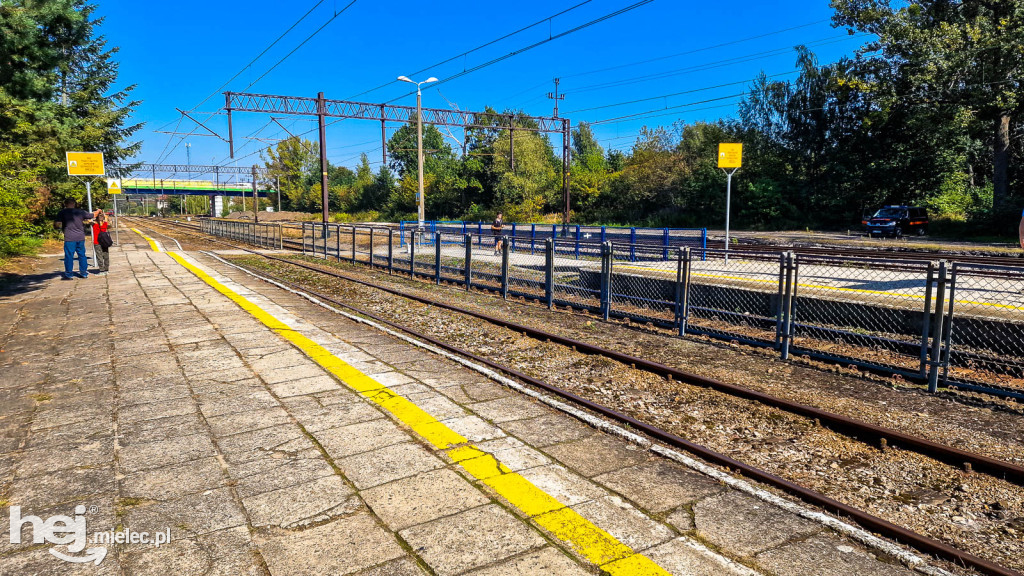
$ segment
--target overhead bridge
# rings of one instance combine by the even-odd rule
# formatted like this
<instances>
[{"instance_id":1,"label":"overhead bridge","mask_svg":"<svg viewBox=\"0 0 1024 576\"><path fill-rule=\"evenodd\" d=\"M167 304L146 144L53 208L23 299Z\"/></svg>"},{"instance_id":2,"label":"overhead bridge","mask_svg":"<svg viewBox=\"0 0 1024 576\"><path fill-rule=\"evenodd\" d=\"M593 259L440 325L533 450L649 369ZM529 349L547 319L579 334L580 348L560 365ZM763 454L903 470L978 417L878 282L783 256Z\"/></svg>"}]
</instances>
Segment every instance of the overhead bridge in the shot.
<instances>
[{"instance_id":1,"label":"overhead bridge","mask_svg":"<svg viewBox=\"0 0 1024 576\"><path fill-rule=\"evenodd\" d=\"M182 195L245 197L252 197L254 193L251 183L234 183L226 184L203 180L153 179L147 178L143 179L122 179L123 194ZM275 189L258 189L255 193L257 197L264 198L277 193Z\"/></svg>"}]
</instances>

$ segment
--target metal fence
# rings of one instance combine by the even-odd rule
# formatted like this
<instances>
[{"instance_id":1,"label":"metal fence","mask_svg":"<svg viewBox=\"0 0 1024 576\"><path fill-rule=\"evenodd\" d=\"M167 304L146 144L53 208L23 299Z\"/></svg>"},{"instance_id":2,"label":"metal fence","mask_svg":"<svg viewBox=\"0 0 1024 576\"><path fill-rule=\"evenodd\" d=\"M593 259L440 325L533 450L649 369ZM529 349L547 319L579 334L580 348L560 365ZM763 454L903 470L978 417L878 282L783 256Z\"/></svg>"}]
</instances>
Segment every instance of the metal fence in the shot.
<instances>
[{"instance_id":1,"label":"metal fence","mask_svg":"<svg viewBox=\"0 0 1024 576\"><path fill-rule=\"evenodd\" d=\"M927 383L932 392L945 385L1024 399L1024 268L972 265L939 261L833 257L682 247L673 247L666 258L663 245L625 244L609 241L586 244L551 236L539 243L506 236L496 239L489 234L435 232L408 234L404 241L394 229L334 224L305 223L301 231L303 254L374 265L393 273L405 273L437 283L446 282L554 306L569 306L608 318L621 318L671 329L680 335L697 334L773 348L785 359L794 354L903 375L908 379ZM229 227L204 223L204 231L251 243L267 236L253 235L251 222ZM269 236L281 243L281 230Z\"/></svg>"},{"instance_id":2,"label":"metal fence","mask_svg":"<svg viewBox=\"0 0 1024 576\"><path fill-rule=\"evenodd\" d=\"M571 246L574 253L579 251L580 247L599 254L601 244L607 242L634 246L657 247L661 249L649 251L651 255L657 255L661 259L668 259L671 249L684 246L703 249L707 247L707 232L705 228L650 228L519 223L505 223L502 234L511 238L515 249L534 253L542 251L548 238L559 240L565 250ZM432 239L437 232L447 237L463 237L467 234L473 234L481 246L488 237L493 237L490 223L454 221L424 221L421 233ZM399 225L399 240L403 246L413 232L419 231L419 221L401 221Z\"/></svg>"},{"instance_id":3,"label":"metal fence","mask_svg":"<svg viewBox=\"0 0 1024 576\"><path fill-rule=\"evenodd\" d=\"M199 220L201 231L208 234L248 243L259 247L271 249L282 249L284 235L282 225L275 223L258 223L235 220L204 218Z\"/></svg>"}]
</instances>

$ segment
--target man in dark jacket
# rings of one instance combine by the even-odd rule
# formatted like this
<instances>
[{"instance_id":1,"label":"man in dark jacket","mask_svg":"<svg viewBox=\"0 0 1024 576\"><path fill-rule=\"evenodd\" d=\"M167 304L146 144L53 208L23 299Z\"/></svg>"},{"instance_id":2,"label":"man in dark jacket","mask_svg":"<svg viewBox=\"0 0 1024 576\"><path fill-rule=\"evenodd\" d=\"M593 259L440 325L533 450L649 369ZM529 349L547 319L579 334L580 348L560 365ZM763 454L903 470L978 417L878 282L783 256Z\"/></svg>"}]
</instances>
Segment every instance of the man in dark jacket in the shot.
<instances>
[{"instance_id":1,"label":"man in dark jacket","mask_svg":"<svg viewBox=\"0 0 1024 576\"><path fill-rule=\"evenodd\" d=\"M68 198L65 202L65 208L58 213L54 225L62 230L64 235L64 260L65 270L63 280L73 280L74 261L77 254L79 264L79 275L83 278L88 278L88 262L85 246L85 227L91 223L89 212L76 207L76 201Z\"/></svg>"}]
</instances>

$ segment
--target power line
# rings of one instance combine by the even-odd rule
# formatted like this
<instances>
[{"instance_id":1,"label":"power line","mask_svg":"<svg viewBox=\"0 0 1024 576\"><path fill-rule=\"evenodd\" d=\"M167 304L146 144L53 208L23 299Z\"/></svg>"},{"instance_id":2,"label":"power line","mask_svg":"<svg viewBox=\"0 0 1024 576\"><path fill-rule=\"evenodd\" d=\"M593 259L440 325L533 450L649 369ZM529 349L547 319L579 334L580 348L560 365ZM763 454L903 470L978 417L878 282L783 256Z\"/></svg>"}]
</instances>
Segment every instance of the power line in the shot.
<instances>
[{"instance_id":1,"label":"power line","mask_svg":"<svg viewBox=\"0 0 1024 576\"><path fill-rule=\"evenodd\" d=\"M521 33L551 20L572 11L593 1L594 0L586 0L580 3L521 28L459 54L411 73L409 76L416 75L466 56L481 49ZM388 86L397 82L397 80L392 80L381 85L362 92L346 99L352 99Z\"/></svg>"},{"instance_id":2,"label":"power line","mask_svg":"<svg viewBox=\"0 0 1024 576\"><path fill-rule=\"evenodd\" d=\"M742 92L736 94L708 99L695 102L687 103L650 110L607 119L590 122L588 124L592 126L615 122L616 121L631 119L637 119L648 114L653 114L669 110L688 107L700 104L745 96L748 92Z\"/></svg>"},{"instance_id":3,"label":"power line","mask_svg":"<svg viewBox=\"0 0 1024 576\"><path fill-rule=\"evenodd\" d=\"M344 7L338 11L322 25L305 38L294 48L261 75L240 91L246 91L260 81L302 47L343 13L354 4L358 0L352 0ZM322 0L305 14L283 34L269 46L246 67L234 76L227 82L193 108L194 109L201 105L236 78L254 62L260 58L266 52L304 19L317 7L324 1ZM172 149L172 151L180 144L181 140Z\"/></svg>"},{"instance_id":4,"label":"power line","mask_svg":"<svg viewBox=\"0 0 1024 576\"><path fill-rule=\"evenodd\" d=\"M356 3L357 0L352 0L343 8L337 12L320 27L307 37L298 45L255 80L250 83L244 88L238 91L243 93L261 80L293 54L311 40L319 33L349 8Z\"/></svg>"},{"instance_id":5,"label":"power line","mask_svg":"<svg viewBox=\"0 0 1024 576\"><path fill-rule=\"evenodd\" d=\"M812 26L829 21L828 19L824 19L800 25L752 36L719 44L693 49L686 51L654 58L598 69L560 76L563 78L570 78L588 75L663 60L697 53L746 42Z\"/></svg>"},{"instance_id":6,"label":"power line","mask_svg":"<svg viewBox=\"0 0 1024 576\"><path fill-rule=\"evenodd\" d=\"M326 0L320 0L304 14L254 58L247 64L240 69L237 73L211 93L189 111L193 111L211 98L216 95L249 68L270 50Z\"/></svg>"},{"instance_id":7,"label":"power line","mask_svg":"<svg viewBox=\"0 0 1024 576\"><path fill-rule=\"evenodd\" d=\"M745 80L710 86L672 93L644 98L602 105L569 111L565 114L570 114L614 107L649 101L704 91L741 84L746 84L758 80L760 76L754 78ZM795 74L800 71L796 70L764 76L766 78L772 78Z\"/></svg>"},{"instance_id":8,"label":"power line","mask_svg":"<svg viewBox=\"0 0 1024 576\"><path fill-rule=\"evenodd\" d=\"M617 80L588 85L571 90L572 94L622 86L632 84L663 79L668 77L681 75L734 65L773 56L784 54L798 46L821 46L841 42L858 36L841 35L843 36L832 37L815 40L807 43L781 47L742 55L726 59L648 74Z\"/></svg>"},{"instance_id":9,"label":"power line","mask_svg":"<svg viewBox=\"0 0 1024 576\"><path fill-rule=\"evenodd\" d=\"M492 65L545 44L552 41L628 12L654 1L655 0L640 0L640 1L558 34L553 35L546 39L527 46L450 76L431 84L429 88L433 89L442 84ZM392 99L385 103L391 103L402 98L415 94L415 92L410 92Z\"/></svg>"}]
</instances>

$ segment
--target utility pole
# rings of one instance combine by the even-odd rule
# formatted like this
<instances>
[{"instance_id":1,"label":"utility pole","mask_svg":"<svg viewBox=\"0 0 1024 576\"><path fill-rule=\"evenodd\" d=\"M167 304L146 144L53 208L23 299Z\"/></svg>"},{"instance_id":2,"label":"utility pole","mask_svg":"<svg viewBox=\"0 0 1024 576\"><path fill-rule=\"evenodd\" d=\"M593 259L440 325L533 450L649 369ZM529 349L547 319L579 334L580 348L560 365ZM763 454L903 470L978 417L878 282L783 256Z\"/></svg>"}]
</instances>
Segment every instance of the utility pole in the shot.
<instances>
[{"instance_id":1,"label":"utility pole","mask_svg":"<svg viewBox=\"0 0 1024 576\"><path fill-rule=\"evenodd\" d=\"M252 167L252 181L253 203L254 223L258 223L258 203L257 180L257 165L254 164Z\"/></svg>"},{"instance_id":2,"label":"utility pole","mask_svg":"<svg viewBox=\"0 0 1024 576\"><path fill-rule=\"evenodd\" d=\"M559 95L559 85L560 81L559 77L554 79L555 88L553 93L549 92L547 95L548 98L554 100L554 118L558 118L558 109L560 100L564 100L565 94Z\"/></svg>"},{"instance_id":3,"label":"utility pole","mask_svg":"<svg viewBox=\"0 0 1024 576\"><path fill-rule=\"evenodd\" d=\"M326 153L326 104L323 92L319 92L317 99L317 111L319 134L319 140L321 172L322 198L322 222L324 226L324 233L326 238L329 216L329 192L328 165Z\"/></svg>"}]
</instances>

